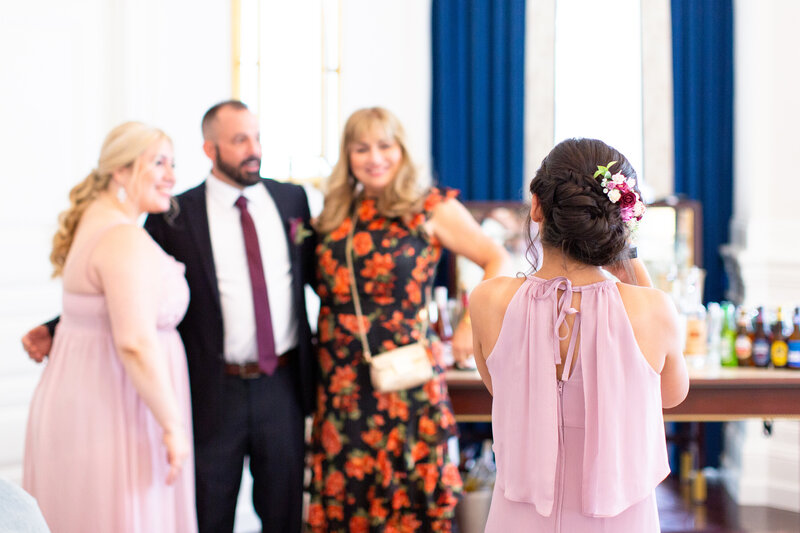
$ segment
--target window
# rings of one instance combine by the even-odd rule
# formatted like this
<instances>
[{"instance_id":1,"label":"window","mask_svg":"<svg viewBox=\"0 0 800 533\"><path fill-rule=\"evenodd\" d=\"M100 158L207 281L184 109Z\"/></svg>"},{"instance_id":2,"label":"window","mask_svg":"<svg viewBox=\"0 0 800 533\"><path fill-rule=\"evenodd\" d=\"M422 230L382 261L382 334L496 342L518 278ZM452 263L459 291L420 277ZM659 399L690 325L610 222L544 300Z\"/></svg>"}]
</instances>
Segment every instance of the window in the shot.
<instances>
[{"instance_id":1,"label":"window","mask_svg":"<svg viewBox=\"0 0 800 533\"><path fill-rule=\"evenodd\" d=\"M340 56L341 0L305 0L301 2L289 2L278 0L233 0L233 95L246 103L260 118L263 151L261 172L263 176L277 179L313 183L328 175L338 156L340 124Z\"/></svg>"},{"instance_id":2,"label":"window","mask_svg":"<svg viewBox=\"0 0 800 533\"><path fill-rule=\"evenodd\" d=\"M622 151L642 178L643 172L643 123L641 19L642 14L640 0L607 0L603 2L587 2L583 0L556 0L555 24L555 62L554 135L556 143L570 137L590 137L600 139Z\"/></svg>"}]
</instances>

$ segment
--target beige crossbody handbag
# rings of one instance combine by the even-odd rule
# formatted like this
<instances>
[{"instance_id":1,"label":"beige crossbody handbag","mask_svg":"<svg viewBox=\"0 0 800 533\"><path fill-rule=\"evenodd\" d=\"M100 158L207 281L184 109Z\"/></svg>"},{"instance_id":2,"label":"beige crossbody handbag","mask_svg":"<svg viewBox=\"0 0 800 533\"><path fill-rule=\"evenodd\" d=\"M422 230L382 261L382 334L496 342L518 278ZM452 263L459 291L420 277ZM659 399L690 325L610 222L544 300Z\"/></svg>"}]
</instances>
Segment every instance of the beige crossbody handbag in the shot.
<instances>
[{"instance_id":1,"label":"beige crossbody handbag","mask_svg":"<svg viewBox=\"0 0 800 533\"><path fill-rule=\"evenodd\" d=\"M429 322L427 304L423 312L423 325L422 340L418 342L383 352L373 356L368 345L362 317L362 312L355 279L355 272L353 264L353 238L356 217L354 214L346 243L346 256L350 280L352 297L354 302L364 358L370 366L370 377L374 389L380 392L389 392L408 389L421 385L433 378L433 370L427 347L427 333Z\"/></svg>"}]
</instances>

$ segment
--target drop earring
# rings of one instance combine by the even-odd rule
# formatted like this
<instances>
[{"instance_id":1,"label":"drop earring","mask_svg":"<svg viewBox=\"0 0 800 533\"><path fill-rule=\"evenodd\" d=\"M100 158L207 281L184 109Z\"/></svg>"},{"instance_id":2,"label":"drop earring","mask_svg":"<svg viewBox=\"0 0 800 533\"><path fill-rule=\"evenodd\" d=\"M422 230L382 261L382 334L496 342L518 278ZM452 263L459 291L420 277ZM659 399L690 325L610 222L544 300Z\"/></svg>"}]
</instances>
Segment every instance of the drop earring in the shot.
<instances>
[{"instance_id":1,"label":"drop earring","mask_svg":"<svg viewBox=\"0 0 800 533\"><path fill-rule=\"evenodd\" d=\"M116 194L117 198L120 203L125 203L127 199L127 193L124 187L120 185L117 190Z\"/></svg>"}]
</instances>

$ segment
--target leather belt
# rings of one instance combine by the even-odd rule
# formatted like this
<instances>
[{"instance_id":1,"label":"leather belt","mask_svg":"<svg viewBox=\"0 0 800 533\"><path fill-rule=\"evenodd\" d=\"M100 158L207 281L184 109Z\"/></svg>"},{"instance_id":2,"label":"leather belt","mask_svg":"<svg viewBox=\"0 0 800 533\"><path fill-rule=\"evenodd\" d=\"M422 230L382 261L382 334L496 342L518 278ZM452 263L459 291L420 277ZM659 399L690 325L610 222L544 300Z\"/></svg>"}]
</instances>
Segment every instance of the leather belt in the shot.
<instances>
[{"instance_id":1,"label":"leather belt","mask_svg":"<svg viewBox=\"0 0 800 533\"><path fill-rule=\"evenodd\" d=\"M239 377L243 379L255 379L264 374L260 369L257 362L246 362L248 363L240 364L226 363L224 366L224 371L226 375ZM295 356L298 350L295 348L288 351L278 357L278 368L287 366L291 357Z\"/></svg>"}]
</instances>

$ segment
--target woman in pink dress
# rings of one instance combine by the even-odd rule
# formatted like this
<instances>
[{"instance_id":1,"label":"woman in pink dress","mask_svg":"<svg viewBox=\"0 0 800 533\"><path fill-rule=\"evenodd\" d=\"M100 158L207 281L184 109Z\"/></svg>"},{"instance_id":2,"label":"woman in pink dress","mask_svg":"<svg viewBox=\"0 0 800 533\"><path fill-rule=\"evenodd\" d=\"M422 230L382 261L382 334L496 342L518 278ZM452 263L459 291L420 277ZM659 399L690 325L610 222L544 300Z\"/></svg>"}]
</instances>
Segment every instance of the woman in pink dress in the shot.
<instances>
[{"instance_id":1,"label":"woman in pink dress","mask_svg":"<svg viewBox=\"0 0 800 533\"><path fill-rule=\"evenodd\" d=\"M181 265L165 254L136 222L142 214L168 211L174 182L172 142L161 130L131 121L111 130L103 145L97 167L70 192L71 207L61 214L51 256L55 276L63 277L63 311L48 362L31 403L24 462L23 487L36 498L53 533L194 532L196 528L189 392L185 354L176 328L188 305L188 290Z\"/></svg>"},{"instance_id":2,"label":"woman in pink dress","mask_svg":"<svg viewBox=\"0 0 800 533\"><path fill-rule=\"evenodd\" d=\"M683 358L676 309L666 294L649 287L649 279L639 260L630 260L629 236L644 213L633 168L622 154L599 140L571 139L558 144L543 161L530 185L532 200L530 220L538 225L538 239L541 243L541 267L530 277L496 278L478 285L471 298L475 356L482 377L493 398L492 416L497 475L486 532L655 532L660 531L654 489L669 472L661 408L678 405L688 393L688 376ZM539 255L531 245L536 265Z\"/></svg>"}]
</instances>

